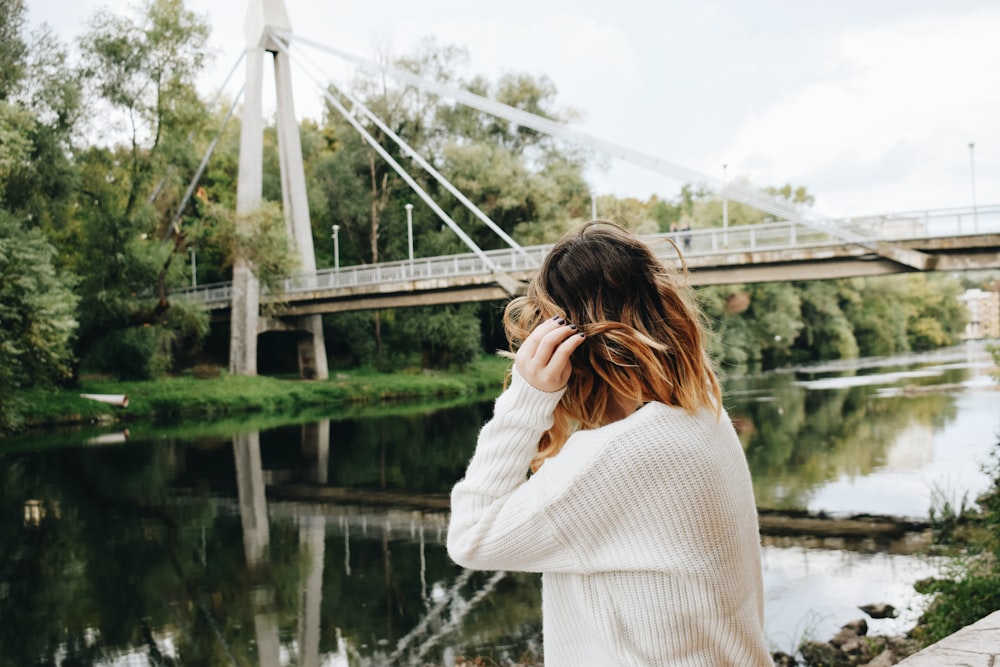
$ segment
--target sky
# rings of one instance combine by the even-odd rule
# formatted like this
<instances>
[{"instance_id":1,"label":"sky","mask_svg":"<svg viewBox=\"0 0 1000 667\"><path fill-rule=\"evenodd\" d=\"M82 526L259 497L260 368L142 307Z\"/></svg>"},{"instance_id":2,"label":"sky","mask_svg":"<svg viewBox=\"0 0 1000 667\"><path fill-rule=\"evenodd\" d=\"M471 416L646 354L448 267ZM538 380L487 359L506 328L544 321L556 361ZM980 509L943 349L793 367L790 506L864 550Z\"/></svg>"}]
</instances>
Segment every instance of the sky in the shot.
<instances>
[{"instance_id":1,"label":"sky","mask_svg":"<svg viewBox=\"0 0 1000 667\"><path fill-rule=\"evenodd\" d=\"M738 180L758 186L804 185L816 198L816 211L839 216L1000 204L1000 6L992 0L965 0L946 4L937 0L720 0L546 0L507 0L495 4L458 0L284 0L293 34L370 60L411 54L423 39L466 48L470 57L463 78L481 74L493 80L507 72L549 77L558 90L557 106L580 114L571 127L580 132L642 152L715 179ZM206 95L215 94L245 47L244 24L248 0L187 0L187 7L209 19L214 60L201 82ZM615 159L605 159L586 173L593 192L624 197L676 197L682 182ZM135 15L136 3L128 0L28 0L30 26L46 23L66 42L74 43L98 8ZM322 102L310 71L299 67L294 79L297 115L319 119ZM353 71L350 64L307 49L301 51L339 83L348 83ZM220 92L229 96L238 90L238 81Z\"/></svg>"}]
</instances>

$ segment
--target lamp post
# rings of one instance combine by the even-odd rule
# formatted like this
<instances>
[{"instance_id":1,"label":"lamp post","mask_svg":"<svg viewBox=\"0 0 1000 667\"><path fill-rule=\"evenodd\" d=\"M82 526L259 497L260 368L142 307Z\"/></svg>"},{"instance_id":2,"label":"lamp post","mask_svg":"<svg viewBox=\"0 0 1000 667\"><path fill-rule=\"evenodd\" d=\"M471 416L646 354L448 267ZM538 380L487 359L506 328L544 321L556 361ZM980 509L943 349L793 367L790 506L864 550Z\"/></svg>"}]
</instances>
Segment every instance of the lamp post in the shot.
<instances>
[{"instance_id":1,"label":"lamp post","mask_svg":"<svg viewBox=\"0 0 1000 667\"><path fill-rule=\"evenodd\" d=\"M974 232L978 233L978 215L976 197L975 169L974 154L974 142L969 142L970 160L970 176L974 222Z\"/></svg>"},{"instance_id":2,"label":"lamp post","mask_svg":"<svg viewBox=\"0 0 1000 667\"><path fill-rule=\"evenodd\" d=\"M191 287L197 287L196 276L196 254L194 246L191 246L190 250L191 260Z\"/></svg>"},{"instance_id":3,"label":"lamp post","mask_svg":"<svg viewBox=\"0 0 1000 667\"><path fill-rule=\"evenodd\" d=\"M332 238L334 242L334 255L335 264L334 268L339 270L339 225L332 225Z\"/></svg>"},{"instance_id":4,"label":"lamp post","mask_svg":"<svg viewBox=\"0 0 1000 667\"><path fill-rule=\"evenodd\" d=\"M412 218L413 205L411 203L407 203L405 207L407 214L408 247L410 276L413 276L414 269L413 264L414 260L413 241Z\"/></svg>"},{"instance_id":5,"label":"lamp post","mask_svg":"<svg viewBox=\"0 0 1000 667\"><path fill-rule=\"evenodd\" d=\"M727 164L722 164L723 172L722 210L723 232L723 244L724 248L728 248L728 199L726 194L727 172Z\"/></svg>"}]
</instances>

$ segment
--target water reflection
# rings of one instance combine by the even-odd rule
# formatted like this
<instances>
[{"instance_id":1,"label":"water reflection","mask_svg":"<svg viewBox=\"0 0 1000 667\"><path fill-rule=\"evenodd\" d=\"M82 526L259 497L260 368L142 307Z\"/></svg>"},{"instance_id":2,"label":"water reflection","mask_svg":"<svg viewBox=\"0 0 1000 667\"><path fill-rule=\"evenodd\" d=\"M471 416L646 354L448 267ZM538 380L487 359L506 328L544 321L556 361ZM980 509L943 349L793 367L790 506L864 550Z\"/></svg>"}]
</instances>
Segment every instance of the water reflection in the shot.
<instances>
[{"instance_id":1,"label":"water reflection","mask_svg":"<svg viewBox=\"0 0 1000 667\"><path fill-rule=\"evenodd\" d=\"M229 427L228 432L133 428L128 438L104 438L87 447L78 444L101 434L85 433L72 443L4 448L0 464L0 665L72 664L335 665L453 665L459 655L482 655L498 661L541 659L539 577L530 574L465 572L450 562L444 548L448 490L464 470L479 428L492 409L488 402L351 419L341 417L262 429ZM851 512L845 497L875 513L920 514L918 487L939 474L974 493L978 463L994 444L999 429L995 392L974 390L925 393L895 383L977 385L982 374L963 361L938 361L894 378L876 368L822 369L729 381L726 400L738 420L762 506ZM768 538L764 552L768 630L773 646L787 650L806 630L821 638L859 615L855 605L883 601L915 611L920 603L909 583L932 567L904 545L888 549L875 541Z\"/></svg>"},{"instance_id":2,"label":"water reflection","mask_svg":"<svg viewBox=\"0 0 1000 667\"><path fill-rule=\"evenodd\" d=\"M765 377L734 378L726 383L728 404L747 453L759 506L766 508L823 510L833 512L871 512L926 518L931 496L941 486L954 489L984 488L985 478L977 468L1000 430L994 381L990 379L991 360L982 347L971 346L898 361L894 367L883 366L834 364L793 372L773 373ZM967 465L929 471L957 450Z\"/></svg>"}]
</instances>

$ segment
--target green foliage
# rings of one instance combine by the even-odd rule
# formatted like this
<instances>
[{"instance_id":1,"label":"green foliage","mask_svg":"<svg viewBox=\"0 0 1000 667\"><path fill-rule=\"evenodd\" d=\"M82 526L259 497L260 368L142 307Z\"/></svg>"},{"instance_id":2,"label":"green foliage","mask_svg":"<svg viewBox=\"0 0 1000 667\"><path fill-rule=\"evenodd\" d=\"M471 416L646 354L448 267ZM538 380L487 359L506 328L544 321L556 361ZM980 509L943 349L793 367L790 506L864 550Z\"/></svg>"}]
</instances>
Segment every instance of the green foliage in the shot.
<instances>
[{"instance_id":1,"label":"green foliage","mask_svg":"<svg viewBox=\"0 0 1000 667\"><path fill-rule=\"evenodd\" d=\"M962 291L959 281L947 275L910 274L904 277L911 303L912 313L907 332L911 347L915 350L926 350L957 343L968 319L967 311L958 299Z\"/></svg>"},{"instance_id":2,"label":"green foliage","mask_svg":"<svg viewBox=\"0 0 1000 667\"><path fill-rule=\"evenodd\" d=\"M375 362L376 349L371 312L348 312L329 315L324 318L324 331L328 357L333 368L370 367Z\"/></svg>"},{"instance_id":3,"label":"green foliage","mask_svg":"<svg viewBox=\"0 0 1000 667\"><path fill-rule=\"evenodd\" d=\"M953 493L940 486L935 486L931 491L929 513L929 520L933 527L935 543L944 544L954 544L962 539L960 533L967 521L971 508L967 491L961 494Z\"/></svg>"},{"instance_id":4,"label":"green foliage","mask_svg":"<svg viewBox=\"0 0 1000 667\"><path fill-rule=\"evenodd\" d=\"M298 257L287 234L285 219L280 206L274 202L264 201L258 210L239 219L234 212L212 203L205 203L205 218L211 231L210 242L222 254L224 267L231 267L238 258L246 261L262 286L273 294L280 294L284 277L292 275L298 266Z\"/></svg>"},{"instance_id":5,"label":"green foliage","mask_svg":"<svg viewBox=\"0 0 1000 667\"><path fill-rule=\"evenodd\" d=\"M91 347L88 355L84 360L83 370L101 373L110 373L126 380L144 380L152 378L155 373L154 355L157 349L157 340L156 333L152 327L131 327L114 330L96 340Z\"/></svg>"},{"instance_id":6,"label":"green foliage","mask_svg":"<svg viewBox=\"0 0 1000 667\"><path fill-rule=\"evenodd\" d=\"M933 515L936 540L953 545L959 554L945 566L942 576L918 582L916 588L918 592L934 596L912 634L924 645L928 645L1000 609L1000 442L998 442L987 470L991 477L991 486L976 499L976 507L968 507L964 499L956 506L946 500L937 502Z\"/></svg>"},{"instance_id":7,"label":"green foliage","mask_svg":"<svg viewBox=\"0 0 1000 667\"><path fill-rule=\"evenodd\" d=\"M184 361L191 362L209 328L207 313L198 306L184 301L179 301L160 313L155 322L112 330L97 338L90 347L82 365L85 372L103 373L129 380L148 380L178 369L178 364Z\"/></svg>"},{"instance_id":8,"label":"green foliage","mask_svg":"<svg viewBox=\"0 0 1000 667\"><path fill-rule=\"evenodd\" d=\"M150 380L129 380L84 378L80 387L66 390L38 389L24 394L31 399L24 407L23 419L27 425L42 426L84 420L126 418L134 420L143 418L244 416L240 420L246 425L245 415L253 414L279 421L308 408L320 408L327 417L332 406L379 406L385 401L406 401L448 398L463 399L477 395L494 396L500 392L509 361L492 356L478 357L461 370L387 374L371 370L337 371L330 381L301 383L271 377L223 375L206 379L190 377L169 377ZM125 394L131 399L126 414L110 405L79 399L79 392Z\"/></svg>"},{"instance_id":9,"label":"green foliage","mask_svg":"<svg viewBox=\"0 0 1000 667\"><path fill-rule=\"evenodd\" d=\"M0 101L6 100L20 81L28 48L22 37L22 32L25 21L26 8L24 0L5 0L0 5L0 43L3 47L0 51Z\"/></svg>"},{"instance_id":10,"label":"green foliage","mask_svg":"<svg viewBox=\"0 0 1000 667\"><path fill-rule=\"evenodd\" d=\"M35 122L30 113L4 102L0 102L0 183L6 184L12 175L17 173L29 163L32 145L29 137Z\"/></svg>"},{"instance_id":11,"label":"green foliage","mask_svg":"<svg viewBox=\"0 0 1000 667\"><path fill-rule=\"evenodd\" d=\"M801 300L801 312L803 327L795 345L793 357L796 361L809 361L825 359L845 359L859 357L859 350L851 323L844 311L842 304L849 301L853 295L839 283L831 281L813 281L798 286Z\"/></svg>"},{"instance_id":12,"label":"green foliage","mask_svg":"<svg viewBox=\"0 0 1000 667\"><path fill-rule=\"evenodd\" d=\"M699 290L701 301L715 334L711 349L713 356L724 365L775 367L792 363L866 356L886 356L914 350L923 350L956 344L968 316L959 299L959 284L949 276L911 274L901 276L751 285L710 286Z\"/></svg>"},{"instance_id":13,"label":"green foliage","mask_svg":"<svg viewBox=\"0 0 1000 667\"><path fill-rule=\"evenodd\" d=\"M990 614L1000 608L1000 574L995 573L980 574L973 572L964 572L956 579L938 579L920 582L916 587L918 592L925 594L935 594L935 598L921 617L919 626L911 633L925 646L929 645Z\"/></svg>"},{"instance_id":14,"label":"green foliage","mask_svg":"<svg viewBox=\"0 0 1000 667\"><path fill-rule=\"evenodd\" d=\"M195 80L207 57L207 23L184 7L182 0L148 0L134 16L118 16L105 11L96 14L81 42L83 68L81 74L91 94L87 106L101 115L102 129L111 145L87 147L74 154L74 178L71 192L79 191L72 219L62 226L47 225L62 246L66 262L80 278L81 315L77 351L90 367L129 377L147 377L173 367L176 352L195 352L207 328L207 318L166 299L167 290L184 282L183 264L172 261L175 253L186 250L179 235L168 243L158 241L173 234L166 223L173 217L180 191L202 153L191 142L199 137L207 115L195 91ZM36 100L63 100L62 106L72 110L74 77L66 75ZM50 49L48 70L59 72L59 50ZM114 345L122 345L122 355L115 354ZM55 135L48 145L58 146Z\"/></svg>"},{"instance_id":15,"label":"green foliage","mask_svg":"<svg viewBox=\"0 0 1000 667\"><path fill-rule=\"evenodd\" d=\"M55 268L55 250L39 231L24 229L11 214L0 208L0 326L0 432L16 427L19 419L17 406L12 402L13 391L22 387L57 382L69 376L72 359L70 343L76 331L75 311L77 300L72 291L73 279Z\"/></svg>"},{"instance_id":16,"label":"green foliage","mask_svg":"<svg viewBox=\"0 0 1000 667\"><path fill-rule=\"evenodd\" d=\"M794 187L790 184L786 184L780 188L770 187L763 188L763 191L776 197L784 199L794 204L800 204L808 206L812 206L815 201L815 197L807 192L806 188L802 186Z\"/></svg>"},{"instance_id":17,"label":"green foliage","mask_svg":"<svg viewBox=\"0 0 1000 667\"><path fill-rule=\"evenodd\" d=\"M374 312L357 312L336 314L327 318L326 339L328 353L333 367L374 367L384 371L415 369L449 370L463 368L482 354L482 336L476 304L461 304L434 307L387 310L379 311L379 325L385 345L381 353L376 349Z\"/></svg>"},{"instance_id":18,"label":"green foliage","mask_svg":"<svg viewBox=\"0 0 1000 667\"><path fill-rule=\"evenodd\" d=\"M420 351L421 368L446 370L452 367L463 368L481 354L481 335L475 305L464 304L430 308L416 308L399 311L399 332L405 340Z\"/></svg>"}]
</instances>

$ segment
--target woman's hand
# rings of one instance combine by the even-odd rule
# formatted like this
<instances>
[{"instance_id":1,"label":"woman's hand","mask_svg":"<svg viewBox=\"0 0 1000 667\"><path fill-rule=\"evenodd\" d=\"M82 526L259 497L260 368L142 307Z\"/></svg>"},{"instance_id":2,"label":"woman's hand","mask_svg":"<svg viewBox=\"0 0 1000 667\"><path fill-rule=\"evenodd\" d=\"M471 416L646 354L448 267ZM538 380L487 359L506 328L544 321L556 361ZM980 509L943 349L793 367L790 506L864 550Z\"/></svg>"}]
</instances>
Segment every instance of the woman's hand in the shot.
<instances>
[{"instance_id":1,"label":"woman's hand","mask_svg":"<svg viewBox=\"0 0 1000 667\"><path fill-rule=\"evenodd\" d=\"M566 386L572 369L570 361L571 354L584 340L584 334L578 331L576 326L557 316L538 325L525 340L515 355L515 367L522 377L537 389L547 392L554 392Z\"/></svg>"}]
</instances>

